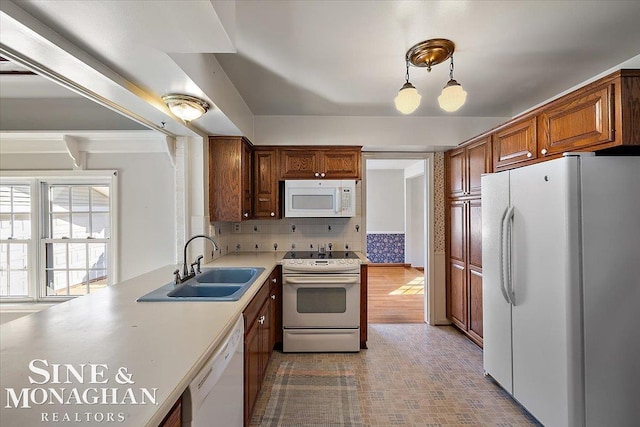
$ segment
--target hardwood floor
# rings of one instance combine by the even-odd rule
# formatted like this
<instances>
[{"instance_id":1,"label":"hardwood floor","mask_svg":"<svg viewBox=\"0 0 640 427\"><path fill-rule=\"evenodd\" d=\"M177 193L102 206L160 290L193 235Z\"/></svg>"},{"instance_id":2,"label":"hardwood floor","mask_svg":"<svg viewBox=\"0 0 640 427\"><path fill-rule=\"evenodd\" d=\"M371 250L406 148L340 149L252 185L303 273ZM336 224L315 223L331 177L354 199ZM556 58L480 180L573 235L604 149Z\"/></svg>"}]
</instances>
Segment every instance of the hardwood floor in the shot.
<instances>
[{"instance_id":1,"label":"hardwood floor","mask_svg":"<svg viewBox=\"0 0 640 427\"><path fill-rule=\"evenodd\" d=\"M368 271L368 323L424 323L424 276L422 271L410 267L382 266L376 266L370 265Z\"/></svg>"}]
</instances>

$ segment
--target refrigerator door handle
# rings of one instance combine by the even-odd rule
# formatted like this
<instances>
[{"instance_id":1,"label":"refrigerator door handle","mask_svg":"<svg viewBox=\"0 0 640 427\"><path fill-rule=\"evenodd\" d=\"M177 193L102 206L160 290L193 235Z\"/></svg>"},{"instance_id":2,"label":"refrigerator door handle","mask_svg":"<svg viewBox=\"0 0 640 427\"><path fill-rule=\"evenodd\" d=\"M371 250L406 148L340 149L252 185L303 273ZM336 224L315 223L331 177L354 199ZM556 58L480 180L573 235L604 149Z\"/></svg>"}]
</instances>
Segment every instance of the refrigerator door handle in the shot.
<instances>
[{"instance_id":1,"label":"refrigerator door handle","mask_svg":"<svg viewBox=\"0 0 640 427\"><path fill-rule=\"evenodd\" d=\"M511 305L515 306L515 297L513 289L512 273L511 269L512 265L512 236L514 212L515 206L510 206L505 214L505 219L506 233L505 237L506 255L506 287L506 291L508 299Z\"/></svg>"},{"instance_id":2,"label":"refrigerator door handle","mask_svg":"<svg viewBox=\"0 0 640 427\"><path fill-rule=\"evenodd\" d=\"M508 244L507 242L508 216L510 211L512 211L513 207L507 207L503 213L501 221L500 238L500 290L506 302L510 304L512 303L506 288L505 285L505 277L510 276L510 249L508 252L507 249ZM508 253L509 259L505 260L505 253Z\"/></svg>"}]
</instances>

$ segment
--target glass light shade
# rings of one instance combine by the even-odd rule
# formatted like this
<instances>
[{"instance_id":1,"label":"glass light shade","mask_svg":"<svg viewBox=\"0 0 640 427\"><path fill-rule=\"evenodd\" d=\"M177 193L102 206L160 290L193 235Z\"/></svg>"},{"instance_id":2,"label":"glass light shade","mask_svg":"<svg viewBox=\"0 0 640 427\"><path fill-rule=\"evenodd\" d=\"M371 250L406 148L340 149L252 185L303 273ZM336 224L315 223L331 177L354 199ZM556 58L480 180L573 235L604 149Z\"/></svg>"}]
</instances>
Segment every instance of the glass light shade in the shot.
<instances>
[{"instance_id":1,"label":"glass light shade","mask_svg":"<svg viewBox=\"0 0 640 427\"><path fill-rule=\"evenodd\" d=\"M443 89L438 99L439 106L444 110L448 112L452 112L456 111L465 103L467 94L462 87L457 81L452 79L447 84Z\"/></svg>"},{"instance_id":2,"label":"glass light shade","mask_svg":"<svg viewBox=\"0 0 640 427\"><path fill-rule=\"evenodd\" d=\"M166 95L161 97L169 109L174 115L187 122L197 119L207 112L209 108L209 104L206 102L198 98L186 95Z\"/></svg>"},{"instance_id":3,"label":"glass light shade","mask_svg":"<svg viewBox=\"0 0 640 427\"><path fill-rule=\"evenodd\" d=\"M413 112L417 109L420 104L421 96L416 89L411 83L408 82L403 85L394 101L397 110L404 114L409 114Z\"/></svg>"}]
</instances>

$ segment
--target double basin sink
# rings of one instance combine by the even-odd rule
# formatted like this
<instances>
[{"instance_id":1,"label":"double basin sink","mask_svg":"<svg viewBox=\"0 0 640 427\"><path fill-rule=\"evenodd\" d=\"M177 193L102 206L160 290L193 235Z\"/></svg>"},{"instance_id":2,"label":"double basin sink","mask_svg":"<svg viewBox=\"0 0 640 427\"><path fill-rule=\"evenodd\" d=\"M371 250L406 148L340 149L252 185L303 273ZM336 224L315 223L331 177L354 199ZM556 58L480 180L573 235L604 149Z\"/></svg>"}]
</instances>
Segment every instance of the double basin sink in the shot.
<instances>
[{"instance_id":1,"label":"double basin sink","mask_svg":"<svg viewBox=\"0 0 640 427\"><path fill-rule=\"evenodd\" d=\"M219 267L204 269L202 273L180 284L169 283L137 299L138 302L193 301L238 301L246 291L262 273L266 269L255 267Z\"/></svg>"}]
</instances>

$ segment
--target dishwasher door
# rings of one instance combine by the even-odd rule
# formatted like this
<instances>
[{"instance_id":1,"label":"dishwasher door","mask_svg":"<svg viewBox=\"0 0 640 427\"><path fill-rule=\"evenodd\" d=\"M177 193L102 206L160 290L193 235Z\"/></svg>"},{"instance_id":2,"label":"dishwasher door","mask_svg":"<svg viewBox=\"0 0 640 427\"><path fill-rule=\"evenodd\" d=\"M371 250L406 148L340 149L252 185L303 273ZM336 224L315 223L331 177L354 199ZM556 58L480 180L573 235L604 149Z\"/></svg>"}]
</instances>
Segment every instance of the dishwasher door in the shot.
<instances>
[{"instance_id":1,"label":"dishwasher door","mask_svg":"<svg viewBox=\"0 0 640 427\"><path fill-rule=\"evenodd\" d=\"M226 337L213 355L188 387L188 400L190 404L190 413L186 414L183 420L185 425L189 425L188 418L190 414L192 427L210 426L242 427L244 419L243 404L243 349L244 325L243 316L240 315L231 331Z\"/></svg>"}]
</instances>

